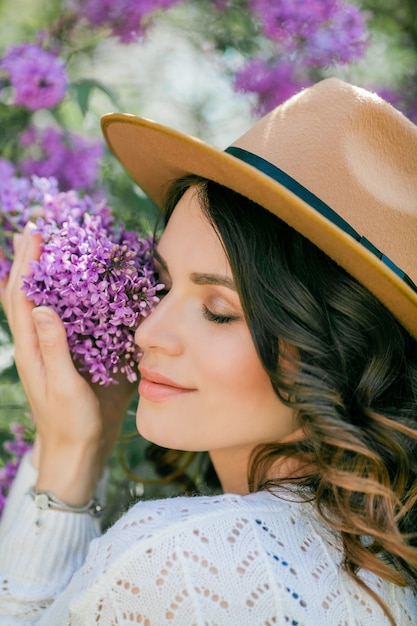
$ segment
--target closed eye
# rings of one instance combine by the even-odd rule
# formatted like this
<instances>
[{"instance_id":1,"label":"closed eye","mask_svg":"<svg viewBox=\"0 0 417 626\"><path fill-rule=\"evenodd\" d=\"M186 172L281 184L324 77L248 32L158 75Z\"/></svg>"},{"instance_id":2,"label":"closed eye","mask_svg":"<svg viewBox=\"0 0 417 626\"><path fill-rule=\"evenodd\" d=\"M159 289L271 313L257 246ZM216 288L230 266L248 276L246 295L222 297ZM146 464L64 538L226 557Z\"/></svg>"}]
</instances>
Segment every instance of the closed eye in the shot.
<instances>
[{"instance_id":1,"label":"closed eye","mask_svg":"<svg viewBox=\"0 0 417 626\"><path fill-rule=\"evenodd\" d=\"M239 319L239 316L233 315L223 315L217 314L211 311L204 305L203 306L204 317L209 321L219 324L225 324Z\"/></svg>"}]
</instances>

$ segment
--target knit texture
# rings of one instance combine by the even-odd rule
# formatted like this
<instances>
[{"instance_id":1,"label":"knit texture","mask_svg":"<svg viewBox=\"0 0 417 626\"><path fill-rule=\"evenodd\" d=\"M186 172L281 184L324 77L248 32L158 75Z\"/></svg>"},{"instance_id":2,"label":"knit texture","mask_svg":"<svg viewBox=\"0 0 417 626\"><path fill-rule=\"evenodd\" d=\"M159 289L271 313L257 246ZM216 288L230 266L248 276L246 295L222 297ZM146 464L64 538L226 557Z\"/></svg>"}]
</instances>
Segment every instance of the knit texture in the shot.
<instances>
[{"instance_id":1,"label":"knit texture","mask_svg":"<svg viewBox=\"0 0 417 626\"><path fill-rule=\"evenodd\" d=\"M150 626L384 626L390 624L378 604L346 575L340 565L342 554L340 538L321 521L312 504L261 492L247 496L227 495L208 497L176 498L138 503L105 534L92 540L98 530L89 516L49 511L42 513L41 525L36 525L38 513L28 495L20 498L18 515L4 537L0 551L0 570L3 583L0 601L0 624L9 626L41 624L51 626L131 626L135 624ZM368 573L362 573L363 578L388 604L399 626L417 626L417 598L409 588L404 589L387 583Z\"/></svg>"}]
</instances>

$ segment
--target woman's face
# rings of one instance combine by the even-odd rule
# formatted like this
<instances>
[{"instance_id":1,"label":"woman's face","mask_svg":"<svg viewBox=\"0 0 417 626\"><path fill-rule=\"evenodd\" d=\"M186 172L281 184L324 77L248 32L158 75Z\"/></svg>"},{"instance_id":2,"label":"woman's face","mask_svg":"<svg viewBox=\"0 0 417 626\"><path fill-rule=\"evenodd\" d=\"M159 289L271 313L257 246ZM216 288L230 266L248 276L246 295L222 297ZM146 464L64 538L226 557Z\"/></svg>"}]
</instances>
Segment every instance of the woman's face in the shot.
<instances>
[{"instance_id":1,"label":"woman's face","mask_svg":"<svg viewBox=\"0 0 417 626\"><path fill-rule=\"evenodd\" d=\"M136 333L136 341L143 353L140 364L141 380L139 387L140 399L137 415L138 430L147 439L164 447L183 450L202 451L235 451L252 449L256 444L282 439L294 431L296 427L293 411L284 405L275 394L268 376L262 367L245 320L228 261L217 235L202 213L194 190L190 188L178 203L158 244L156 263L160 281L165 284L168 291L151 315L141 323Z\"/></svg>"}]
</instances>

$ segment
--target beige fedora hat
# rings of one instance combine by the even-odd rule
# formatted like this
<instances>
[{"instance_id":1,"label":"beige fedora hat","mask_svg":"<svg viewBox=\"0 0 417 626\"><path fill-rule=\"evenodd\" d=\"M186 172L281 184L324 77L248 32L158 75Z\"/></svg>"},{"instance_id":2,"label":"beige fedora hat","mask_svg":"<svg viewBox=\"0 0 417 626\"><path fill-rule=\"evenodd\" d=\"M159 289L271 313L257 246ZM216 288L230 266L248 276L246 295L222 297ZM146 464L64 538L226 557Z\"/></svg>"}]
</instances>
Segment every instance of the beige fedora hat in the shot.
<instances>
[{"instance_id":1,"label":"beige fedora hat","mask_svg":"<svg viewBox=\"0 0 417 626\"><path fill-rule=\"evenodd\" d=\"M192 173L214 180L243 194L272 212L312 241L374 294L417 339L417 127L403 115L376 95L334 78L322 81L294 96L261 119L229 148L223 152L197 139L143 118L117 113L105 115L102 119L103 133L112 151L132 177L157 205L163 207L169 183L179 177Z\"/></svg>"}]
</instances>

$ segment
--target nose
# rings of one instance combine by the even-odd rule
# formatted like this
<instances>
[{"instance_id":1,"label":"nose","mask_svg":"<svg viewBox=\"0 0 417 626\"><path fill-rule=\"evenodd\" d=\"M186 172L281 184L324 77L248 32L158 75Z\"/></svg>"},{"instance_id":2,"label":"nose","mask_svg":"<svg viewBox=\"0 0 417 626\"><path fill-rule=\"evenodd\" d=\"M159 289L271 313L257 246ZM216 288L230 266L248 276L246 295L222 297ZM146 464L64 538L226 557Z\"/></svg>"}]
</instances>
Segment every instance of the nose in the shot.
<instances>
[{"instance_id":1,"label":"nose","mask_svg":"<svg viewBox=\"0 0 417 626\"><path fill-rule=\"evenodd\" d=\"M158 350L174 356L182 352L182 342L180 330L181 315L170 293L164 296L151 313L147 317L142 319L135 333L135 342L138 346L141 352L152 351Z\"/></svg>"}]
</instances>

